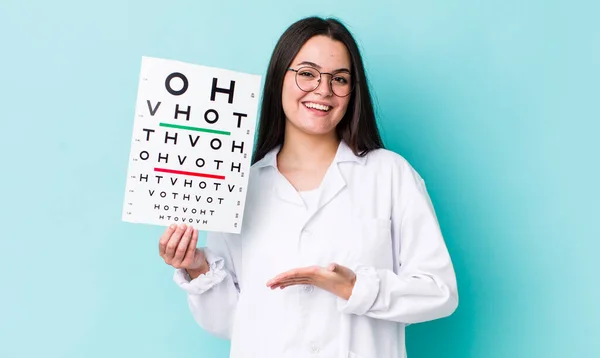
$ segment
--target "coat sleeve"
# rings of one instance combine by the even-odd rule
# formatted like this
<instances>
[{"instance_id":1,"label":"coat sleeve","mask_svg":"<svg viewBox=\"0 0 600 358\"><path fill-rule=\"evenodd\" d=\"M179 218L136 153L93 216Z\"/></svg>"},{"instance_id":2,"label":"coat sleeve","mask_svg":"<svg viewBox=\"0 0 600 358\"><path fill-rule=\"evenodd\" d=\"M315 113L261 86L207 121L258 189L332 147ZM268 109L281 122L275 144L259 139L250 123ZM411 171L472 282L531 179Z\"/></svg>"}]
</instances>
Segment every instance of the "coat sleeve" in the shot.
<instances>
[{"instance_id":1,"label":"coat sleeve","mask_svg":"<svg viewBox=\"0 0 600 358\"><path fill-rule=\"evenodd\" d=\"M455 273L433 206L423 180L419 175L403 158L395 167L395 174L392 205L391 232L395 259L394 269L383 269L370 266L358 266L353 268L357 276L353 292L348 300L338 299L338 311L349 314L364 315L379 319L401 322L407 324L423 322L450 316L458 307L458 294Z\"/></svg>"},{"instance_id":2,"label":"coat sleeve","mask_svg":"<svg viewBox=\"0 0 600 358\"><path fill-rule=\"evenodd\" d=\"M208 332L220 338L230 339L232 326L240 290L235 269L235 264L239 259L239 247L233 243L229 234L209 232L207 235L206 244L204 248L210 268L208 272L191 280L184 269L176 269L173 278L176 284L186 292L189 309L198 325Z\"/></svg>"}]
</instances>

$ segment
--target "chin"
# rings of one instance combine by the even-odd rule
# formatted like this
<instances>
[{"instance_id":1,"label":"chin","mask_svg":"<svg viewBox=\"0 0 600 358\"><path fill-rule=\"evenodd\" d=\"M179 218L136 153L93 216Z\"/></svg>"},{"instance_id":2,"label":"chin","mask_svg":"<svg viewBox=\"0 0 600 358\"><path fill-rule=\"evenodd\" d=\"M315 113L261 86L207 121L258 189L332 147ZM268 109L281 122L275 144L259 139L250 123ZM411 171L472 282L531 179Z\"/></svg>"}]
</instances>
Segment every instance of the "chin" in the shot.
<instances>
[{"instance_id":1,"label":"chin","mask_svg":"<svg viewBox=\"0 0 600 358\"><path fill-rule=\"evenodd\" d=\"M307 134L318 136L329 136L333 134L335 134L336 127L334 126L329 126L325 127L321 126L303 126L299 128L303 132Z\"/></svg>"},{"instance_id":2,"label":"chin","mask_svg":"<svg viewBox=\"0 0 600 358\"><path fill-rule=\"evenodd\" d=\"M322 123L314 123L314 120L308 119L304 119L299 122L287 120L287 125L294 129L294 131L304 133L302 134L317 136L325 136L329 135L333 132L335 132L335 126L331 126L329 125L323 126Z\"/></svg>"},{"instance_id":3,"label":"chin","mask_svg":"<svg viewBox=\"0 0 600 358\"><path fill-rule=\"evenodd\" d=\"M323 118L306 117L299 119L299 127L306 131L310 132L314 134L324 135L329 133L335 130L336 126L339 121L332 120L331 118Z\"/></svg>"}]
</instances>

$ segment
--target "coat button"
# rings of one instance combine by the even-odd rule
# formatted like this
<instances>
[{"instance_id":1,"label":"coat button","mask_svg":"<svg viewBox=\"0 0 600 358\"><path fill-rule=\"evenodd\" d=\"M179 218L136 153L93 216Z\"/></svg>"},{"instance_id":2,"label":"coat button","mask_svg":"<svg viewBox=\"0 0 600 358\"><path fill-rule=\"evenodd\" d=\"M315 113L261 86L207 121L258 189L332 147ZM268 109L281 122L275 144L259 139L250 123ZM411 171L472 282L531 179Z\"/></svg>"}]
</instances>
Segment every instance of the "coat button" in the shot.
<instances>
[{"instance_id":1,"label":"coat button","mask_svg":"<svg viewBox=\"0 0 600 358\"><path fill-rule=\"evenodd\" d=\"M310 351L312 354L316 354L319 353L319 349L316 345L312 344L310 347Z\"/></svg>"},{"instance_id":2,"label":"coat button","mask_svg":"<svg viewBox=\"0 0 600 358\"><path fill-rule=\"evenodd\" d=\"M308 293L314 292L313 291L313 286L311 285L305 285L304 287L304 291Z\"/></svg>"}]
</instances>

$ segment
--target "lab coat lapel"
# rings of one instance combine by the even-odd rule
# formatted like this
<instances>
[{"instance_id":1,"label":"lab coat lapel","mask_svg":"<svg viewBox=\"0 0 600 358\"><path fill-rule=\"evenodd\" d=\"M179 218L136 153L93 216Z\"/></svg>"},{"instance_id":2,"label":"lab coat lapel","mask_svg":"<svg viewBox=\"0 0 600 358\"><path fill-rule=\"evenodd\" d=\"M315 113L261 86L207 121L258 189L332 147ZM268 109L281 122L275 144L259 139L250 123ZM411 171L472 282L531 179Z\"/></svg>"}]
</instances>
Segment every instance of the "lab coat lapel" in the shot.
<instances>
[{"instance_id":1,"label":"lab coat lapel","mask_svg":"<svg viewBox=\"0 0 600 358\"><path fill-rule=\"evenodd\" d=\"M335 198L347 185L346 181L340 168L340 163L351 162L360 164L364 164L365 158L356 156L348 145L343 140L340 143L335 157L324 177L321 186L321 194L319 199L318 206L313 214L313 215Z\"/></svg>"},{"instance_id":2,"label":"lab coat lapel","mask_svg":"<svg viewBox=\"0 0 600 358\"><path fill-rule=\"evenodd\" d=\"M277 156L282 146L277 146L270 151L260 160L255 165L256 168L268 168L272 170L272 176L271 187L277 197L285 201L302 206L304 205L302 199L296 190L282 174L278 171L277 162Z\"/></svg>"},{"instance_id":3,"label":"lab coat lapel","mask_svg":"<svg viewBox=\"0 0 600 358\"><path fill-rule=\"evenodd\" d=\"M275 171L274 190L276 194L279 198L283 200L300 206L304 206L304 203L300 195L290 182L278 171Z\"/></svg>"},{"instance_id":4,"label":"lab coat lapel","mask_svg":"<svg viewBox=\"0 0 600 358\"><path fill-rule=\"evenodd\" d=\"M316 212L326 205L346 186L346 182L341 173L338 165L338 161L336 159L331 165L325 175L322 182L321 187L321 193L318 206Z\"/></svg>"}]
</instances>

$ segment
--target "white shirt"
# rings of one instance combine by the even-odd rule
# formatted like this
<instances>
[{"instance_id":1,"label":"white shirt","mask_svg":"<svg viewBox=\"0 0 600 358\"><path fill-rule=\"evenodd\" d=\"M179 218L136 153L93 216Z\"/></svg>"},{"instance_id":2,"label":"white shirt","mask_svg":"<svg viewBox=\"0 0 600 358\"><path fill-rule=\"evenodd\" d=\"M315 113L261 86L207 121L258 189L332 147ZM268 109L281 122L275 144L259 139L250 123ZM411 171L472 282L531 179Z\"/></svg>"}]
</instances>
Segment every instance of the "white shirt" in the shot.
<instances>
[{"instance_id":1,"label":"white shirt","mask_svg":"<svg viewBox=\"0 0 600 358\"><path fill-rule=\"evenodd\" d=\"M405 325L449 316L458 306L458 297L455 273L432 205L422 178L402 156L385 149L375 150L363 157L355 156L343 140L318 190L300 194L278 170L276 158L279 148L273 150L251 168L242 232L238 234L208 233L205 251L211 268L209 272L191 281L184 270L176 270L174 280L186 292L191 313L202 328L216 336L231 339L230 358L405 358ZM331 261L349 267L358 275L351 296L347 301L317 287L302 285L273 290L265 285L268 280L289 269L314 265L327 266Z\"/></svg>"}]
</instances>

